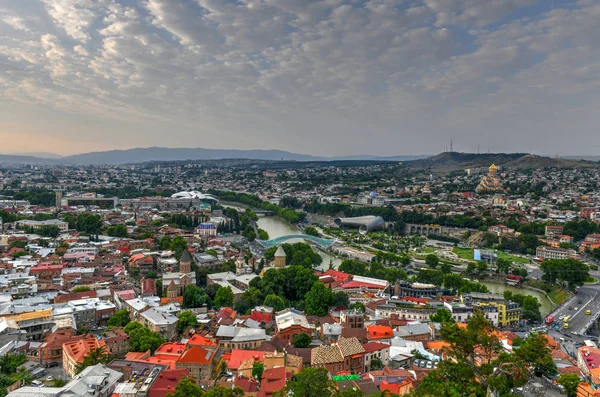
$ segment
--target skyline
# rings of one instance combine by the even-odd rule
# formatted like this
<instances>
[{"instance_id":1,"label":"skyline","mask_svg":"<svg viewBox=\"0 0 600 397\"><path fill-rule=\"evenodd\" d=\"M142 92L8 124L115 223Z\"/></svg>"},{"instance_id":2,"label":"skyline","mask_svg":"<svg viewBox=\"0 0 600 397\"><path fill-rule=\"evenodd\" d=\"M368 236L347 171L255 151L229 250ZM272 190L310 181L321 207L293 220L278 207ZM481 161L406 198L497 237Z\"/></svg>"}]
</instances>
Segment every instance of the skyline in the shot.
<instances>
[{"instance_id":1,"label":"skyline","mask_svg":"<svg viewBox=\"0 0 600 397\"><path fill-rule=\"evenodd\" d=\"M0 138L2 153L51 152L63 155L150 146L239 149L275 149L318 156L372 155L377 156L436 154L442 152L453 138L455 152L527 152L550 155L595 155L600 147L600 135L596 132L600 117L595 109L600 108L599 2L594 0L560 1L510 0L483 2L475 0L355 0L252 0L236 1L214 0L26 0L0 6ZM576 144L565 146L565 136Z\"/></svg>"}]
</instances>

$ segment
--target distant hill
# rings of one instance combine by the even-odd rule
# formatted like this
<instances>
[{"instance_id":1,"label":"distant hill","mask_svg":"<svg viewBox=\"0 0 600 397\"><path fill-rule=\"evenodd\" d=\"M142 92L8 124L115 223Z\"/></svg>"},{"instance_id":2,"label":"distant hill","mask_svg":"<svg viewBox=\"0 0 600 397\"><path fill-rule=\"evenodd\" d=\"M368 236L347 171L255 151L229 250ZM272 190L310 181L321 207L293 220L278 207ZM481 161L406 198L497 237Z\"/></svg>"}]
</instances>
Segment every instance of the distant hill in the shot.
<instances>
[{"instance_id":1,"label":"distant hill","mask_svg":"<svg viewBox=\"0 0 600 397\"><path fill-rule=\"evenodd\" d=\"M34 157L45 159L56 159L64 157L64 156L53 153L41 152L32 152L28 153L12 153L12 155Z\"/></svg>"},{"instance_id":2,"label":"distant hill","mask_svg":"<svg viewBox=\"0 0 600 397\"><path fill-rule=\"evenodd\" d=\"M410 167L416 169L428 169L446 172L470 168L489 167L492 163L506 168L524 169L555 168L581 168L600 167L600 164L587 161L558 158L553 158L522 153L486 153L482 154L451 152L446 152L434 156L405 163Z\"/></svg>"},{"instance_id":3,"label":"distant hill","mask_svg":"<svg viewBox=\"0 0 600 397\"><path fill-rule=\"evenodd\" d=\"M389 156L385 157L371 156L353 156L323 157L301 154L278 150L247 150L225 149L183 148L148 147L150 148L136 148L124 150L117 150L94 152L55 158L43 153L39 156L0 155L0 162L7 163L50 164L85 165L120 164L131 164L154 161L214 160L225 159L243 159L277 161L343 161L348 160L381 161L404 161L427 157L425 156Z\"/></svg>"}]
</instances>

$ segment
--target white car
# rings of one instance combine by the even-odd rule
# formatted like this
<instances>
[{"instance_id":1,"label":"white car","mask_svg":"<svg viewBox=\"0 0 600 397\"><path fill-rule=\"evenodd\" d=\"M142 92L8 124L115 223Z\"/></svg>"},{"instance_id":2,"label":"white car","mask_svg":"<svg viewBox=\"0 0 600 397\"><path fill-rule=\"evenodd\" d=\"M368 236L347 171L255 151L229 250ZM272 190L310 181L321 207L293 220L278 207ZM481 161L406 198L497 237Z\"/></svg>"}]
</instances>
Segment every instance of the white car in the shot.
<instances>
[{"instance_id":1,"label":"white car","mask_svg":"<svg viewBox=\"0 0 600 397\"><path fill-rule=\"evenodd\" d=\"M33 380L32 383L32 385L39 387L44 387L44 384L41 382L37 380Z\"/></svg>"}]
</instances>

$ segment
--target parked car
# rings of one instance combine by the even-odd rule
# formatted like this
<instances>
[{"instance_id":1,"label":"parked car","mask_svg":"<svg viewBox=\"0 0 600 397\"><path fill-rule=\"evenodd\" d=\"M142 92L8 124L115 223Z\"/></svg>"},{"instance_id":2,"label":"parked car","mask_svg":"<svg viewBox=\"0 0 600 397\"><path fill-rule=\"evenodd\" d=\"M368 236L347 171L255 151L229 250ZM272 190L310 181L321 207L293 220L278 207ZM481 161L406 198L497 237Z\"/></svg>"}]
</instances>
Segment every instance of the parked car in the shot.
<instances>
[{"instance_id":1,"label":"parked car","mask_svg":"<svg viewBox=\"0 0 600 397\"><path fill-rule=\"evenodd\" d=\"M426 365L426 368L431 369L433 368L433 363L430 361L428 361Z\"/></svg>"},{"instance_id":2,"label":"parked car","mask_svg":"<svg viewBox=\"0 0 600 397\"><path fill-rule=\"evenodd\" d=\"M47 364L46 363L46 368L50 368L59 366L59 363L57 362L51 362Z\"/></svg>"},{"instance_id":3,"label":"parked car","mask_svg":"<svg viewBox=\"0 0 600 397\"><path fill-rule=\"evenodd\" d=\"M44 384L40 381L37 380L33 380L32 383L33 386L42 387L44 387Z\"/></svg>"}]
</instances>

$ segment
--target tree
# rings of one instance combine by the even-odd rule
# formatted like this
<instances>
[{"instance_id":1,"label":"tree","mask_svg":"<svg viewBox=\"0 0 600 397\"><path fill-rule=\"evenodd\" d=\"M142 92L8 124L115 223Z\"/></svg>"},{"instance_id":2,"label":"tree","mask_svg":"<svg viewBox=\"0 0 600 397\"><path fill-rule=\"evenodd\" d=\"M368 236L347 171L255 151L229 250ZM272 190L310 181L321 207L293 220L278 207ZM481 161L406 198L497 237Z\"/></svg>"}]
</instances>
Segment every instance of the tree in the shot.
<instances>
[{"instance_id":1,"label":"tree","mask_svg":"<svg viewBox=\"0 0 600 397\"><path fill-rule=\"evenodd\" d=\"M175 388L173 393L168 394L167 397L196 397L203 396L204 392L202 388L198 385L195 379L191 377L185 377L179 381Z\"/></svg>"},{"instance_id":2,"label":"tree","mask_svg":"<svg viewBox=\"0 0 600 397\"><path fill-rule=\"evenodd\" d=\"M370 370L372 371L376 370L380 370L384 368L384 365L382 361L378 357L374 357L371 361L370 366Z\"/></svg>"},{"instance_id":3,"label":"tree","mask_svg":"<svg viewBox=\"0 0 600 397\"><path fill-rule=\"evenodd\" d=\"M77 364L76 369L76 373L82 372L85 368L99 364L106 364L110 361L110 357L108 349L106 346L104 346L97 348L92 348L86 356L84 357L83 362Z\"/></svg>"},{"instance_id":4,"label":"tree","mask_svg":"<svg viewBox=\"0 0 600 397\"><path fill-rule=\"evenodd\" d=\"M434 269L438 266L439 262L439 258L438 256L433 254L430 254L426 256L425 260L426 264L431 268Z\"/></svg>"},{"instance_id":5,"label":"tree","mask_svg":"<svg viewBox=\"0 0 600 397\"><path fill-rule=\"evenodd\" d=\"M208 296L213 301L216 296L217 291L221 288L222 288L221 285L217 284L209 284L211 285L207 285L205 289L204 287L204 291Z\"/></svg>"},{"instance_id":6,"label":"tree","mask_svg":"<svg viewBox=\"0 0 600 397\"><path fill-rule=\"evenodd\" d=\"M316 282L313 286L310 291L306 294L305 299L305 310L308 315L324 316L328 313L328 309L331 305L333 301L333 292L328 288L321 282Z\"/></svg>"},{"instance_id":7,"label":"tree","mask_svg":"<svg viewBox=\"0 0 600 397\"><path fill-rule=\"evenodd\" d=\"M299 373L294 376L292 380L289 381L284 389L278 393L278 397L288 396L301 397L323 397L333 395L336 389L334 382L328 377L328 371L326 368L306 367Z\"/></svg>"},{"instance_id":8,"label":"tree","mask_svg":"<svg viewBox=\"0 0 600 397\"><path fill-rule=\"evenodd\" d=\"M347 273L358 276L366 276L367 272L367 268L364 263L352 260L344 260L338 268L339 271Z\"/></svg>"},{"instance_id":9,"label":"tree","mask_svg":"<svg viewBox=\"0 0 600 397\"><path fill-rule=\"evenodd\" d=\"M152 353L165 341L160 334L152 331L138 322L131 322L124 328L124 332L128 334L130 345L130 351L137 352L144 352L150 349Z\"/></svg>"},{"instance_id":10,"label":"tree","mask_svg":"<svg viewBox=\"0 0 600 397\"><path fill-rule=\"evenodd\" d=\"M108 236L124 238L128 236L127 228L126 226L122 224L117 224L119 225L113 225L108 227L106 231L106 232Z\"/></svg>"},{"instance_id":11,"label":"tree","mask_svg":"<svg viewBox=\"0 0 600 397\"><path fill-rule=\"evenodd\" d=\"M312 236L319 237L320 237L320 235L316 228L312 227L308 227L304 230L305 234Z\"/></svg>"},{"instance_id":12,"label":"tree","mask_svg":"<svg viewBox=\"0 0 600 397\"><path fill-rule=\"evenodd\" d=\"M477 266L477 264L473 262L469 262L467 265L466 273L469 275L473 273L475 270Z\"/></svg>"},{"instance_id":13,"label":"tree","mask_svg":"<svg viewBox=\"0 0 600 397\"><path fill-rule=\"evenodd\" d=\"M274 294L270 294L265 297L263 304L264 306L271 307L273 308L275 312L281 311L281 310L285 309L286 305L284 300L279 296Z\"/></svg>"},{"instance_id":14,"label":"tree","mask_svg":"<svg viewBox=\"0 0 600 397\"><path fill-rule=\"evenodd\" d=\"M246 237L247 240L251 242L255 240L257 236L256 237L256 233L251 225L247 225L243 233L243 236Z\"/></svg>"},{"instance_id":15,"label":"tree","mask_svg":"<svg viewBox=\"0 0 600 397\"><path fill-rule=\"evenodd\" d=\"M292 342L295 348L305 348L311 345L312 341L311 337L308 334L304 333L298 333L300 334L294 334Z\"/></svg>"},{"instance_id":16,"label":"tree","mask_svg":"<svg viewBox=\"0 0 600 397\"><path fill-rule=\"evenodd\" d=\"M77 293L82 292L86 292L91 291L91 288L88 286L78 286L73 289L73 292Z\"/></svg>"},{"instance_id":17,"label":"tree","mask_svg":"<svg viewBox=\"0 0 600 397\"><path fill-rule=\"evenodd\" d=\"M164 251L166 250L170 250L172 242L171 237L167 236L164 236L160 241L159 248Z\"/></svg>"},{"instance_id":18,"label":"tree","mask_svg":"<svg viewBox=\"0 0 600 397\"><path fill-rule=\"evenodd\" d=\"M449 310L442 308L438 308L437 310L436 308L436 313L430 316L431 321L439 323L454 323L455 321L453 317L452 318L452 314Z\"/></svg>"},{"instance_id":19,"label":"tree","mask_svg":"<svg viewBox=\"0 0 600 397\"><path fill-rule=\"evenodd\" d=\"M84 213L79 215L77 219L76 226L77 230L86 233L93 235L98 234L101 229L103 224L102 219L99 215L88 213Z\"/></svg>"},{"instance_id":20,"label":"tree","mask_svg":"<svg viewBox=\"0 0 600 397\"><path fill-rule=\"evenodd\" d=\"M443 277L443 283L444 287L451 290L455 293L462 287L463 283L463 279L460 275L456 274L445 274Z\"/></svg>"},{"instance_id":21,"label":"tree","mask_svg":"<svg viewBox=\"0 0 600 397\"><path fill-rule=\"evenodd\" d=\"M541 263L540 268L543 272L542 280L551 283L555 283L557 280L567 282L570 288L574 288L583 285L589 275L589 267L580 261L568 258L570 259L559 259L545 260Z\"/></svg>"},{"instance_id":22,"label":"tree","mask_svg":"<svg viewBox=\"0 0 600 397\"><path fill-rule=\"evenodd\" d=\"M115 312L109 319L107 323L108 326L117 327L125 327L130 321L129 313L128 313L127 309L123 309Z\"/></svg>"},{"instance_id":23,"label":"tree","mask_svg":"<svg viewBox=\"0 0 600 397\"><path fill-rule=\"evenodd\" d=\"M487 263L483 261L479 261L477 264L477 270L479 273L483 273L489 270L489 267Z\"/></svg>"},{"instance_id":24,"label":"tree","mask_svg":"<svg viewBox=\"0 0 600 397\"><path fill-rule=\"evenodd\" d=\"M187 243L185 239L181 236L176 236L172 241L170 245L170 250L175 252L175 257L180 258L182 253L184 249L187 249Z\"/></svg>"},{"instance_id":25,"label":"tree","mask_svg":"<svg viewBox=\"0 0 600 397\"><path fill-rule=\"evenodd\" d=\"M498 258L496 262L496 267L498 272L500 273L508 274L510 270L511 265L510 261L504 258Z\"/></svg>"},{"instance_id":26,"label":"tree","mask_svg":"<svg viewBox=\"0 0 600 397\"><path fill-rule=\"evenodd\" d=\"M261 240L269 240L269 234L264 230L260 228L258 230L258 238Z\"/></svg>"},{"instance_id":27,"label":"tree","mask_svg":"<svg viewBox=\"0 0 600 397\"><path fill-rule=\"evenodd\" d=\"M515 352L519 357L522 360L532 367L536 373L540 373L546 376L553 376L558 373L556 365L552 357L552 351L548 346L545 334L539 333L534 333L522 340L519 346L515 348Z\"/></svg>"},{"instance_id":28,"label":"tree","mask_svg":"<svg viewBox=\"0 0 600 397\"><path fill-rule=\"evenodd\" d=\"M215 307L232 307L234 303L234 295L231 287L225 287L219 289L216 294L214 302Z\"/></svg>"},{"instance_id":29,"label":"tree","mask_svg":"<svg viewBox=\"0 0 600 397\"><path fill-rule=\"evenodd\" d=\"M442 273L446 275L451 273L452 271L452 265L449 263L445 262L441 264L440 269L442 272Z\"/></svg>"},{"instance_id":30,"label":"tree","mask_svg":"<svg viewBox=\"0 0 600 397\"><path fill-rule=\"evenodd\" d=\"M346 308L350 305L349 298L348 294L342 291L338 291L333 293L333 298L332 303L331 305L337 308L337 307L341 307Z\"/></svg>"},{"instance_id":31,"label":"tree","mask_svg":"<svg viewBox=\"0 0 600 397\"><path fill-rule=\"evenodd\" d=\"M184 332L187 328L197 326L198 323L196 315L189 311L183 311L178 316L179 320L177 326L177 332L180 334Z\"/></svg>"},{"instance_id":32,"label":"tree","mask_svg":"<svg viewBox=\"0 0 600 397\"><path fill-rule=\"evenodd\" d=\"M563 386L564 390L568 397L576 397L578 388L581 381L578 375L570 373L567 374L562 374L558 377L557 382Z\"/></svg>"},{"instance_id":33,"label":"tree","mask_svg":"<svg viewBox=\"0 0 600 397\"><path fill-rule=\"evenodd\" d=\"M16 372L17 368L26 362L26 355L22 353L8 353L0 358L0 372L3 374L10 375Z\"/></svg>"},{"instance_id":34,"label":"tree","mask_svg":"<svg viewBox=\"0 0 600 397\"><path fill-rule=\"evenodd\" d=\"M424 269L420 270L416 277L417 281L422 283L426 283L433 284L437 286L441 286L443 284L444 276L442 272L438 270L432 270Z\"/></svg>"},{"instance_id":35,"label":"tree","mask_svg":"<svg viewBox=\"0 0 600 397\"><path fill-rule=\"evenodd\" d=\"M262 375L264 371L264 367L263 363L257 362L256 361L253 365L252 372L252 377L260 381L262 379Z\"/></svg>"},{"instance_id":36,"label":"tree","mask_svg":"<svg viewBox=\"0 0 600 397\"><path fill-rule=\"evenodd\" d=\"M513 388L522 386L527 382L529 375L529 368L542 369L551 374L553 361L550 350L546 346L547 341L544 337L534 334L522 341L520 345L511 352L506 352L496 334L495 329L485 318L482 312L477 310L467 323L467 327L460 327L454 323L443 323L440 333L444 341L448 343L446 354L453 359L442 361L437 370L431 371L422 381L414 395L419 396L485 396L488 391L496 391L499 396L508 396Z\"/></svg>"},{"instance_id":37,"label":"tree","mask_svg":"<svg viewBox=\"0 0 600 397\"><path fill-rule=\"evenodd\" d=\"M186 285L184 291L183 295L182 308L196 308L201 307L210 303L210 299L203 289L195 285Z\"/></svg>"}]
</instances>

